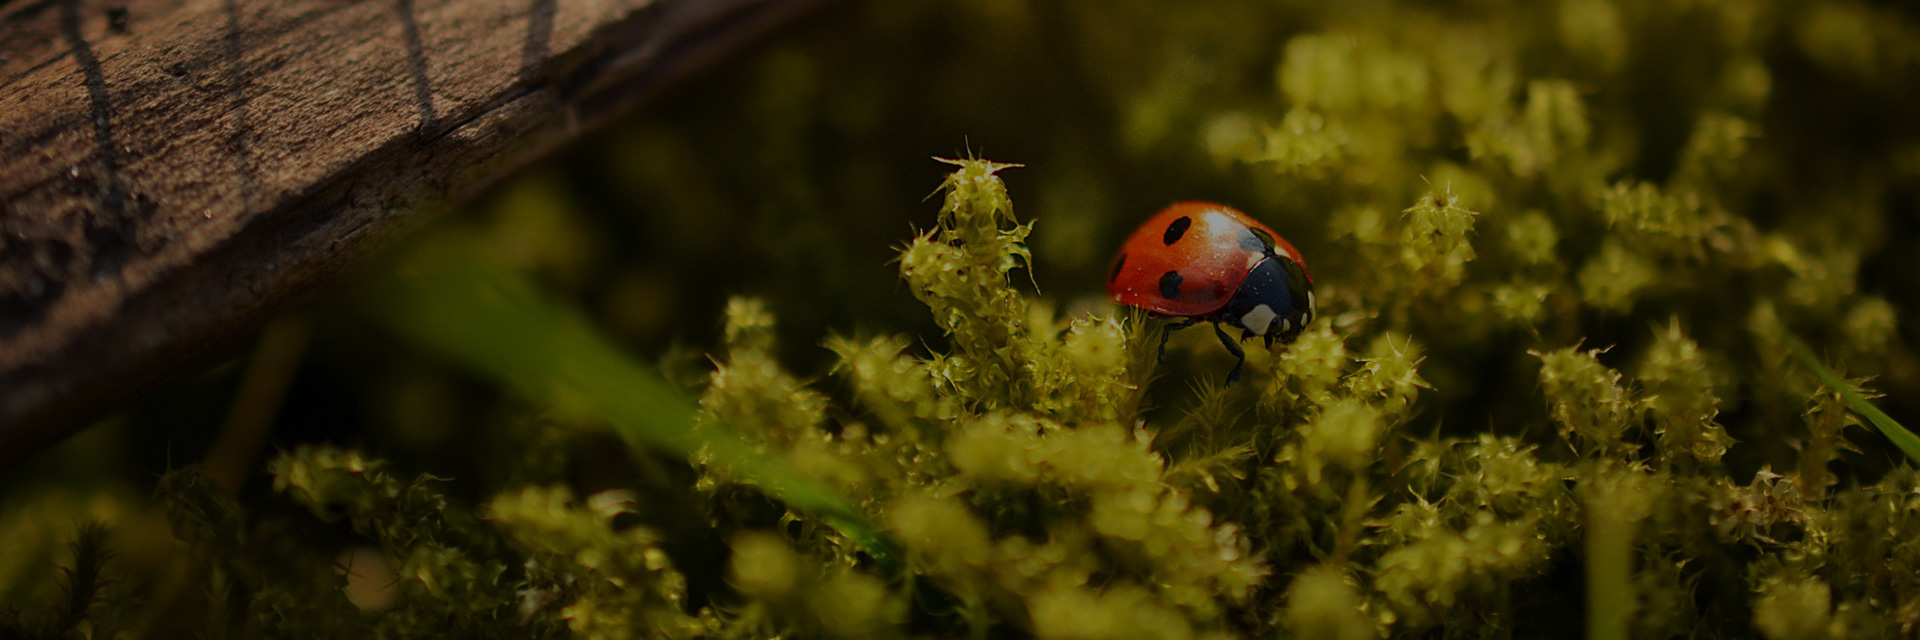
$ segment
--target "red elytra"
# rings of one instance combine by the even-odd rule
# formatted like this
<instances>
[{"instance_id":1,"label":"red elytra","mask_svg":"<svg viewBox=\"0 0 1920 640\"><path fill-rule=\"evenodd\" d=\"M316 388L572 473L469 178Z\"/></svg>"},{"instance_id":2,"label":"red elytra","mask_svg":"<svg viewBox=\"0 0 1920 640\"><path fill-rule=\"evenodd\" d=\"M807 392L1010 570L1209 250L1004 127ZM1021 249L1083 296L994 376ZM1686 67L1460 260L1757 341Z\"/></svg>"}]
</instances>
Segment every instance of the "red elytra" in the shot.
<instances>
[{"instance_id":1,"label":"red elytra","mask_svg":"<svg viewBox=\"0 0 1920 640\"><path fill-rule=\"evenodd\" d=\"M1207 202L1185 202L1173 204L1147 220L1126 240L1111 266L1107 283L1109 297L1116 302L1166 316L1185 317L1207 316L1223 310L1253 267L1266 257L1262 247L1248 247L1248 233L1272 247L1273 254L1298 264L1304 274L1306 268L1298 251L1289 242L1258 221L1231 207ZM1168 297L1162 289L1170 272L1179 276L1177 296ZM1177 224L1183 218L1189 221L1183 225Z\"/></svg>"}]
</instances>

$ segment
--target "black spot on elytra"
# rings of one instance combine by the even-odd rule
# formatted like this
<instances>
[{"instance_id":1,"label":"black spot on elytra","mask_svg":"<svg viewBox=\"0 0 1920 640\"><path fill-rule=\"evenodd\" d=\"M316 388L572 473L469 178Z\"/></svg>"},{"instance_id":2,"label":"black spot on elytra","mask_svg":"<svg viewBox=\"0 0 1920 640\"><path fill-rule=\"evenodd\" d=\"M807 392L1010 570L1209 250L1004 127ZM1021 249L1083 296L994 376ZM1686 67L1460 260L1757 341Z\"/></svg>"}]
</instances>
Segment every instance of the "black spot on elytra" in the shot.
<instances>
[{"instance_id":1,"label":"black spot on elytra","mask_svg":"<svg viewBox=\"0 0 1920 640\"><path fill-rule=\"evenodd\" d=\"M1128 256L1124 253L1119 254L1111 268L1108 280L1110 282L1115 280L1120 272Z\"/></svg>"},{"instance_id":2,"label":"black spot on elytra","mask_svg":"<svg viewBox=\"0 0 1920 640\"><path fill-rule=\"evenodd\" d=\"M1191 218L1187 216L1183 216L1170 223L1163 235L1163 242L1167 245L1172 245L1182 238L1191 225Z\"/></svg>"},{"instance_id":3,"label":"black spot on elytra","mask_svg":"<svg viewBox=\"0 0 1920 640\"><path fill-rule=\"evenodd\" d=\"M1178 297L1183 278L1177 271L1169 271L1162 275L1159 281L1160 294L1165 298L1172 299Z\"/></svg>"}]
</instances>

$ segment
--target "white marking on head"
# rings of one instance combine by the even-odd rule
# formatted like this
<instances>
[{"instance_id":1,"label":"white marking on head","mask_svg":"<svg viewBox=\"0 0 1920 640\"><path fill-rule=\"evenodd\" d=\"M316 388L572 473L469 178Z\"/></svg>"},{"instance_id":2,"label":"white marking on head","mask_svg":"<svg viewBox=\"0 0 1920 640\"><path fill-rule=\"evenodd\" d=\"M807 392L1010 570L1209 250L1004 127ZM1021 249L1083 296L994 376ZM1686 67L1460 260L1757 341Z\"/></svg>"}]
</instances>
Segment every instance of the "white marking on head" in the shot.
<instances>
[{"instance_id":1,"label":"white marking on head","mask_svg":"<svg viewBox=\"0 0 1920 640\"><path fill-rule=\"evenodd\" d=\"M1280 322L1279 333L1285 333L1291 330L1291 319L1282 319Z\"/></svg>"},{"instance_id":2,"label":"white marking on head","mask_svg":"<svg viewBox=\"0 0 1920 640\"><path fill-rule=\"evenodd\" d=\"M1284 246L1275 245L1274 249L1275 253L1279 256L1295 262L1299 262L1298 258Z\"/></svg>"},{"instance_id":3,"label":"white marking on head","mask_svg":"<svg viewBox=\"0 0 1920 640\"><path fill-rule=\"evenodd\" d=\"M1252 252L1247 256L1246 269L1251 272L1260 262L1266 258L1265 255L1257 252Z\"/></svg>"},{"instance_id":4,"label":"white marking on head","mask_svg":"<svg viewBox=\"0 0 1920 640\"><path fill-rule=\"evenodd\" d=\"M1257 335L1266 335L1277 314L1267 305L1263 304L1255 307L1240 317L1240 325Z\"/></svg>"},{"instance_id":5,"label":"white marking on head","mask_svg":"<svg viewBox=\"0 0 1920 640\"><path fill-rule=\"evenodd\" d=\"M1316 312L1316 306L1314 294L1310 289L1307 293L1307 304L1308 311L1307 316L1310 317Z\"/></svg>"}]
</instances>

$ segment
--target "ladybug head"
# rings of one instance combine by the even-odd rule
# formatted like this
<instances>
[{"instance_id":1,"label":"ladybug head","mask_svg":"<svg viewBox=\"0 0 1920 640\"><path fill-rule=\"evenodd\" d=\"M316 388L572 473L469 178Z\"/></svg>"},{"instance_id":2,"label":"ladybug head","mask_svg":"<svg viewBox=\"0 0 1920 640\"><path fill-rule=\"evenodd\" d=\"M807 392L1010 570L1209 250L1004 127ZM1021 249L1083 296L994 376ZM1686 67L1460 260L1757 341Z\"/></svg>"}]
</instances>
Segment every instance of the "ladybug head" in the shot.
<instances>
[{"instance_id":1,"label":"ladybug head","mask_svg":"<svg viewBox=\"0 0 1920 640\"><path fill-rule=\"evenodd\" d=\"M1265 337L1270 345L1276 338L1288 343L1313 320L1315 308L1311 282L1299 262L1275 254L1252 268L1224 309L1225 318L1252 334Z\"/></svg>"}]
</instances>

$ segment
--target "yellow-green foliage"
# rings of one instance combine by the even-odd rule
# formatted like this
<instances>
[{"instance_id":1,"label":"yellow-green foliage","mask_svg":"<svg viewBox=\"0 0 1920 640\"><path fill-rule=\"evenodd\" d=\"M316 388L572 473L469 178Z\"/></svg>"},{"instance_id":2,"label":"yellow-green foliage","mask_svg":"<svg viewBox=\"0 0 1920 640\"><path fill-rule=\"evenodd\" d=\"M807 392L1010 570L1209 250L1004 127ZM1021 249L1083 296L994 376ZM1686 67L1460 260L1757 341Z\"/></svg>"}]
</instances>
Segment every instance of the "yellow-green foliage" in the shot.
<instances>
[{"instance_id":1,"label":"yellow-green foliage","mask_svg":"<svg viewBox=\"0 0 1920 640\"><path fill-rule=\"evenodd\" d=\"M558 612L574 633L583 637L625 638L698 637L705 625L680 610L685 588L683 578L673 569L655 534L643 528L614 529L610 524L620 512L618 504L581 505L566 487L530 487L496 496L486 508L486 516L531 557L552 565L546 569L566 578L573 600ZM554 591L562 587L542 585Z\"/></svg>"},{"instance_id":2,"label":"yellow-green foliage","mask_svg":"<svg viewBox=\"0 0 1920 640\"><path fill-rule=\"evenodd\" d=\"M439 297L374 298L361 306L436 319L439 332L384 335L348 320L318 356L356 363L339 386L376 388L350 410L311 400L288 413L371 414L364 431L286 437L250 490L223 489L177 448L146 512L125 485L45 480L0 495L0 637L1087 638L1911 638L1920 619L1920 474L1857 410L1862 395L1913 425L1920 374L1910 317L1919 311L1920 13L1860 2L1594 0L1334 3L1252 0L1145 3L879 2L843 8L702 88L700 98L616 127L569 162L517 180L480 219L449 230L480 249L436 258L524 276L474 287L478 299L533 299L531 281L591 314L605 337L560 310L508 331L460 333L458 320L509 322L479 308L436 309ZM1268 223L1303 251L1321 313L1293 342L1271 348L1249 339L1244 380L1218 382L1232 365L1205 326L1176 334L1160 358L1165 319L1107 304L1101 295L1113 247L1158 206L1188 198L1224 201ZM1798 336L1842 375L1824 384L1793 359ZM97 449L57 454L39 473L69 480ZM614 353L617 344L660 355L660 377ZM399 280L435 264L425 247L400 260ZM607 389L586 371L650 382ZM472 371L410 354L424 344Z\"/></svg>"},{"instance_id":3,"label":"yellow-green foliage","mask_svg":"<svg viewBox=\"0 0 1920 640\"><path fill-rule=\"evenodd\" d=\"M1538 355L1541 360L1541 383L1550 407L1550 414L1561 427L1563 436L1572 443L1594 449L1599 453L1620 453L1608 450L1621 448L1626 430L1639 422L1639 408L1620 385L1621 375L1597 361L1600 350L1580 351L1576 346Z\"/></svg>"}]
</instances>

